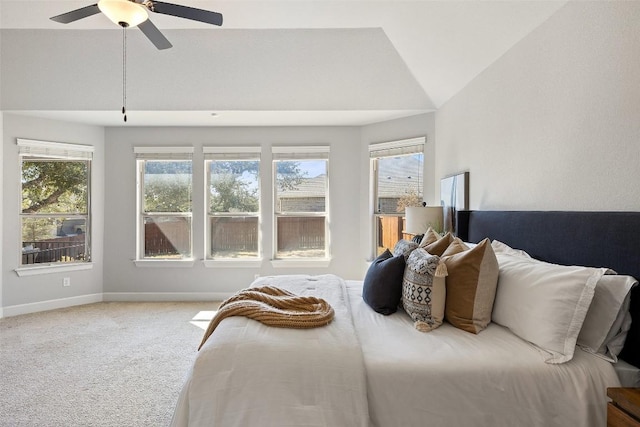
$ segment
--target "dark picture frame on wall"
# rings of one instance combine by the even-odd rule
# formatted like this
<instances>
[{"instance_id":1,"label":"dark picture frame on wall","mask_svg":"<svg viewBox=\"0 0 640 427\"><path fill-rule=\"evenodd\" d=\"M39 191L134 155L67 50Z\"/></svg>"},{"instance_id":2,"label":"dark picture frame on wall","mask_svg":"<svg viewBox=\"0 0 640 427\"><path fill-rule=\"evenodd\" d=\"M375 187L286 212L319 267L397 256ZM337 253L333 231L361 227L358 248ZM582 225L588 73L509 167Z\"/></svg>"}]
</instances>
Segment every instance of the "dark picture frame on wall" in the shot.
<instances>
[{"instance_id":1,"label":"dark picture frame on wall","mask_svg":"<svg viewBox=\"0 0 640 427\"><path fill-rule=\"evenodd\" d=\"M469 210L469 172L462 172L454 175L447 176L441 179L440 196L441 204L443 206L444 232L451 231L454 235L456 231L456 210Z\"/></svg>"}]
</instances>

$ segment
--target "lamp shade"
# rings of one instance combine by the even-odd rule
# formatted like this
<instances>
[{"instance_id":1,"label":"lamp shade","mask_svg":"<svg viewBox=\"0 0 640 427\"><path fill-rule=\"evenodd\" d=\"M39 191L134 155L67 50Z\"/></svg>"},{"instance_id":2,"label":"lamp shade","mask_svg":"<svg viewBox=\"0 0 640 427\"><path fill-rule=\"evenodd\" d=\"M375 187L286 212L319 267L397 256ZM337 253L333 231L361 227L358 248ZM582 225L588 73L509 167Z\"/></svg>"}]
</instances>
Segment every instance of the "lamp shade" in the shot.
<instances>
[{"instance_id":1,"label":"lamp shade","mask_svg":"<svg viewBox=\"0 0 640 427\"><path fill-rule=\"evenodd\" d=\"M441 231L443 223L443 210L442 206L426 206L424 207L405 207L406 223L406 227L405 232L409 234L424 234L430 226L436 231Z\"/></svg>"},{"instance_id":2,"label":"lamp shade","mask_svg":"<svg viewBox=\"0 0 640 427\"><path fill-rule=\"evenodd\" d=\"M127 0L98 0L98 8L112 21L118 25L131 27L135 27L148 19L148 13L146 7L138 3Z\"/></svg>"}]
</instances>

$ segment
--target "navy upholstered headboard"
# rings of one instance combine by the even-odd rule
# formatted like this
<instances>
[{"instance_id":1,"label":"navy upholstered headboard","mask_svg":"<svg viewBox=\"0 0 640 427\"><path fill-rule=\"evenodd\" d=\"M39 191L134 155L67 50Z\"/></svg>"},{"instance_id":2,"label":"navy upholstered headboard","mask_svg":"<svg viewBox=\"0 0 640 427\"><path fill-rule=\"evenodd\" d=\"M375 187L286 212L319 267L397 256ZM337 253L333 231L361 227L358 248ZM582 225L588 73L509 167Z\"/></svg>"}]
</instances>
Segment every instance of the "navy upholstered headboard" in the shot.
<instances>
[{"instance_id":1,"label":"navy upholstered headboard","mask_svg":"<svg viewBox=\"0 0 640 427\"><path fill-rule=\"evenodd\" d=\"M588 212L566 211L458 211L457 216L457 236L466 241L478 242L486 237L504 242L512 247L524 250L535 258L549 262L567 265L579 265L611 268L620 274L631 275L640 281L640 212ZM632 292L631 301L631 313L633 322L620 358L640 368L640 286L636 286Z\"/></svg>"}]
</instances>

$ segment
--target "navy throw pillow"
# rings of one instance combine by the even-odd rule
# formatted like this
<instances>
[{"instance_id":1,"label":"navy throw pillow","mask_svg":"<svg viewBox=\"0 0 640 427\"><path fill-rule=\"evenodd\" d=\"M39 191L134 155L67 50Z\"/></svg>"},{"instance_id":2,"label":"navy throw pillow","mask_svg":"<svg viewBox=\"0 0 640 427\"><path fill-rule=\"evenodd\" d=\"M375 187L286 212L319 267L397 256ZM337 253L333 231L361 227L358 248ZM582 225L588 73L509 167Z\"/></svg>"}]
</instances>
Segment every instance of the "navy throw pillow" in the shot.
<instances>
[{"instance_id":1,"label":"navy throw pillow","mask_svg":"<svg viewBox=\"0 0 640 427\"><path fill-rule=\"evenodd\" d=\"M370 266L365 277L363 287L363 299L372 309L381 314L388 315L396 312L402 296L402 284L405 266L405 260L403 256L393 256L388 249L376 258Z\"/></svg>"}]
</instances>

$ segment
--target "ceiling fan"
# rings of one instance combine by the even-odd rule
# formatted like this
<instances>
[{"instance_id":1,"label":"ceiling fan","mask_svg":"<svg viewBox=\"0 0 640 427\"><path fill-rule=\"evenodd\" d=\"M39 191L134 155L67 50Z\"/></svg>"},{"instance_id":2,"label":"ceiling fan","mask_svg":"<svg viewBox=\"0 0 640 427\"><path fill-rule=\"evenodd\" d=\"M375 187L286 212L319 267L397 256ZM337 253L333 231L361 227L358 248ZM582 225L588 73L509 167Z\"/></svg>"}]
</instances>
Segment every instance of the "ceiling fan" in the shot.
<instances>
[{"instance_id":1,"label":"ceiling fan","mask_svg":"<svg viewBox=\"0 0 640 427\"><path fill-rule=\"evenodd\" d=\"M100 0L94 4L49 18L56 22L67 24L102 12L112 21L123 28L137 26L152 43L159 49L166 49L172 47L171 43L167 40L157 27L149 19L149 11L183 18L220 26L222 25L223 18L222 14L216 12L153 0Z\"/></svg>"}]
</instances>

